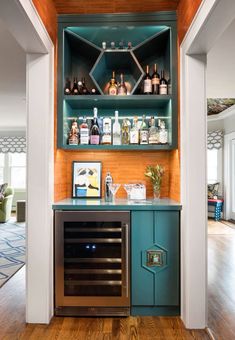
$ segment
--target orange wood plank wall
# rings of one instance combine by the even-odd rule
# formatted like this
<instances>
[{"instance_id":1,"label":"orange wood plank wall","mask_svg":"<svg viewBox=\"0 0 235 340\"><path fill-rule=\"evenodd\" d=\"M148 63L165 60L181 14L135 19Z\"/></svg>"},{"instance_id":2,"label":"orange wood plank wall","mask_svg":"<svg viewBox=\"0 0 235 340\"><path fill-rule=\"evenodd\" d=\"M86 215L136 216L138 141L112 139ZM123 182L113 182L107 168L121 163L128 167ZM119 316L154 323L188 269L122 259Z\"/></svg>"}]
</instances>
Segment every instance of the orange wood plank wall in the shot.
<instances>
[{"instance_id":1,"label":"orange wood plank wall","mask_svg":"<svg viewBox=\"0 0 235 340\"><path fill-rule=\"evenodd\" d=\"M179 150L168 152L161 151L155 152L140 152L136 151L126 152L92 152L67 152L56 149L56 136L55 138L55 188L55 200L63 199L71 196L71 166L73 160L101 160L103 164L103 175L110 170L116 182L124 183L130 180L145 180L144 173L145 169L148 164L154 164L158 163L164 165L166 173L163 180L162 195L178 200L180 196L180 171ZM33 0L34 4L46 27L55 45L56 56L55 57L55 69L57 65L57 13L101 13L157 11L164 10L173 10L177 8L178 0L167 1L163 0L156 1L150 0L143 1L137 0L106 1L96 0L95 2L90 0L83 1L63 0L46 0ZM178 11L179 23L179 38L181 42L201 1L197 0L193 2L199 4L197 6L188 0L180 0ZM147 194L149 197L152 193L151 186L147 179ZM55 137L56 135L56 115L57 111L56 102L56 85L55 88ZM125 194L123 190L119 190L119 197L123 197Z\"/></svg>"}]
</instances>

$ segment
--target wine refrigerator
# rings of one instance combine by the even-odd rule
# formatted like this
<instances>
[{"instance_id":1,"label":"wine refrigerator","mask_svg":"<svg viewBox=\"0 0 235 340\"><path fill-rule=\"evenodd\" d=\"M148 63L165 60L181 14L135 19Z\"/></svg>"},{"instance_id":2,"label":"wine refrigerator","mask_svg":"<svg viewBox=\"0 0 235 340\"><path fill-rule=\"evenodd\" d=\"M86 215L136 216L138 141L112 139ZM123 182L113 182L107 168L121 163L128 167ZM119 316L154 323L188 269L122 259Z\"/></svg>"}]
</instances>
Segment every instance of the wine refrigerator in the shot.
<instances>
[{"instance_id":1,"label":"wine refrigerator","mask_svg":"<svg viewBox=\"0 0 235 340\"><path fill-rule=\"evenodd\" d=\"M84 316L88 315L119 316L128 316L130 313L130 307L129 252L129 246L130 212L122 211L55 211L55 310L55 315L74 316L72 315Z\"/></svg>"}]
</instances>

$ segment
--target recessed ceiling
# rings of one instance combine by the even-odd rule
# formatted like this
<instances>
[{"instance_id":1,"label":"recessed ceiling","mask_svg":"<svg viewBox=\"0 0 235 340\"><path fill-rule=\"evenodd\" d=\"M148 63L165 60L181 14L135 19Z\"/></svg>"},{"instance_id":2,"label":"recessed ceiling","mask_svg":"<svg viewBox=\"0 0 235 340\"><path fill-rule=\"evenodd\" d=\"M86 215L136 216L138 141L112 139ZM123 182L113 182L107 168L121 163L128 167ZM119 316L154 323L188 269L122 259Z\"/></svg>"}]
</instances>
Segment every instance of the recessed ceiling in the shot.
<instances>
[{"instance_id":1,"label":"recessed ceiling","mask_svg":"<svg viewBox=\"0 0 235 340\"><path fill-rule=\"evenodd\" d=\"M73 14L108 13L138 12L164 11L172 10L176 10L179 2L179 0L124 0L115 0L111 1L103 0L53 0L54 3L57 10L58 14Z\"/></svg>"}]
</instances>

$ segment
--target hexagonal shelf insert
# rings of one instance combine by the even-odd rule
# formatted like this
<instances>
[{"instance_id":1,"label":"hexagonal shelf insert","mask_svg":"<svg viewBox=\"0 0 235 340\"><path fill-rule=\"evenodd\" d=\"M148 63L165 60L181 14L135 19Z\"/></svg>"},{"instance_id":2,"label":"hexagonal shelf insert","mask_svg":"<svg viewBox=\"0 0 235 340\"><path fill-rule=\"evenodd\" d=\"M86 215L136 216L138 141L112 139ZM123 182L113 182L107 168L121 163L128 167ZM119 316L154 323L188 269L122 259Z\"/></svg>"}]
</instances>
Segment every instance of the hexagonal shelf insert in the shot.
<instances>
[{"instance_id":1,"label":"hexagonal shelf insert","mask_svg":"<svg viewBox=\"0 0 235 340\"><path fill-rule=\"evenodd\" d=\"M135 56L132 51L126 50L110 50L106 51L103 51L100 55L90 73L90 76L95 84L102 94L107 94L109 83L112 76L112 72L115 71L117 81L119 81L121 72L124 74L124 80L128 90L129 94L133 94L142 79L144 75L144 72Z\"/></svg>"}]
</instances>

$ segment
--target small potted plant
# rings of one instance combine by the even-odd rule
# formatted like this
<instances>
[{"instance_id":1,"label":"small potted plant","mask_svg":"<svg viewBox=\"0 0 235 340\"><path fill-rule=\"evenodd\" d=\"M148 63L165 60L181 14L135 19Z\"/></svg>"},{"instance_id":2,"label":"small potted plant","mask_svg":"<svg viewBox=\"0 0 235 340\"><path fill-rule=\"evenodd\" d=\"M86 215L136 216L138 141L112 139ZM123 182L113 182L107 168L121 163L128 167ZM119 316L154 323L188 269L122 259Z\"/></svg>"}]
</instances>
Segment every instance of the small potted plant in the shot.
<instances>
[{"instance_id":1,"label":"small potted plant","mask_svg":"<svg viewBox=\"0 0 235 340\"><path fill-rule=\"evenodd\" d=\"M162 179L162 177L164 173L164 169L160 164L159 166L158 164L154 166L152 165L147 166L145 174L146 177L149 177L153 185L153 187L154 199L158 199L160 198L160 194Z\"/></svg>"}]
</instances>

